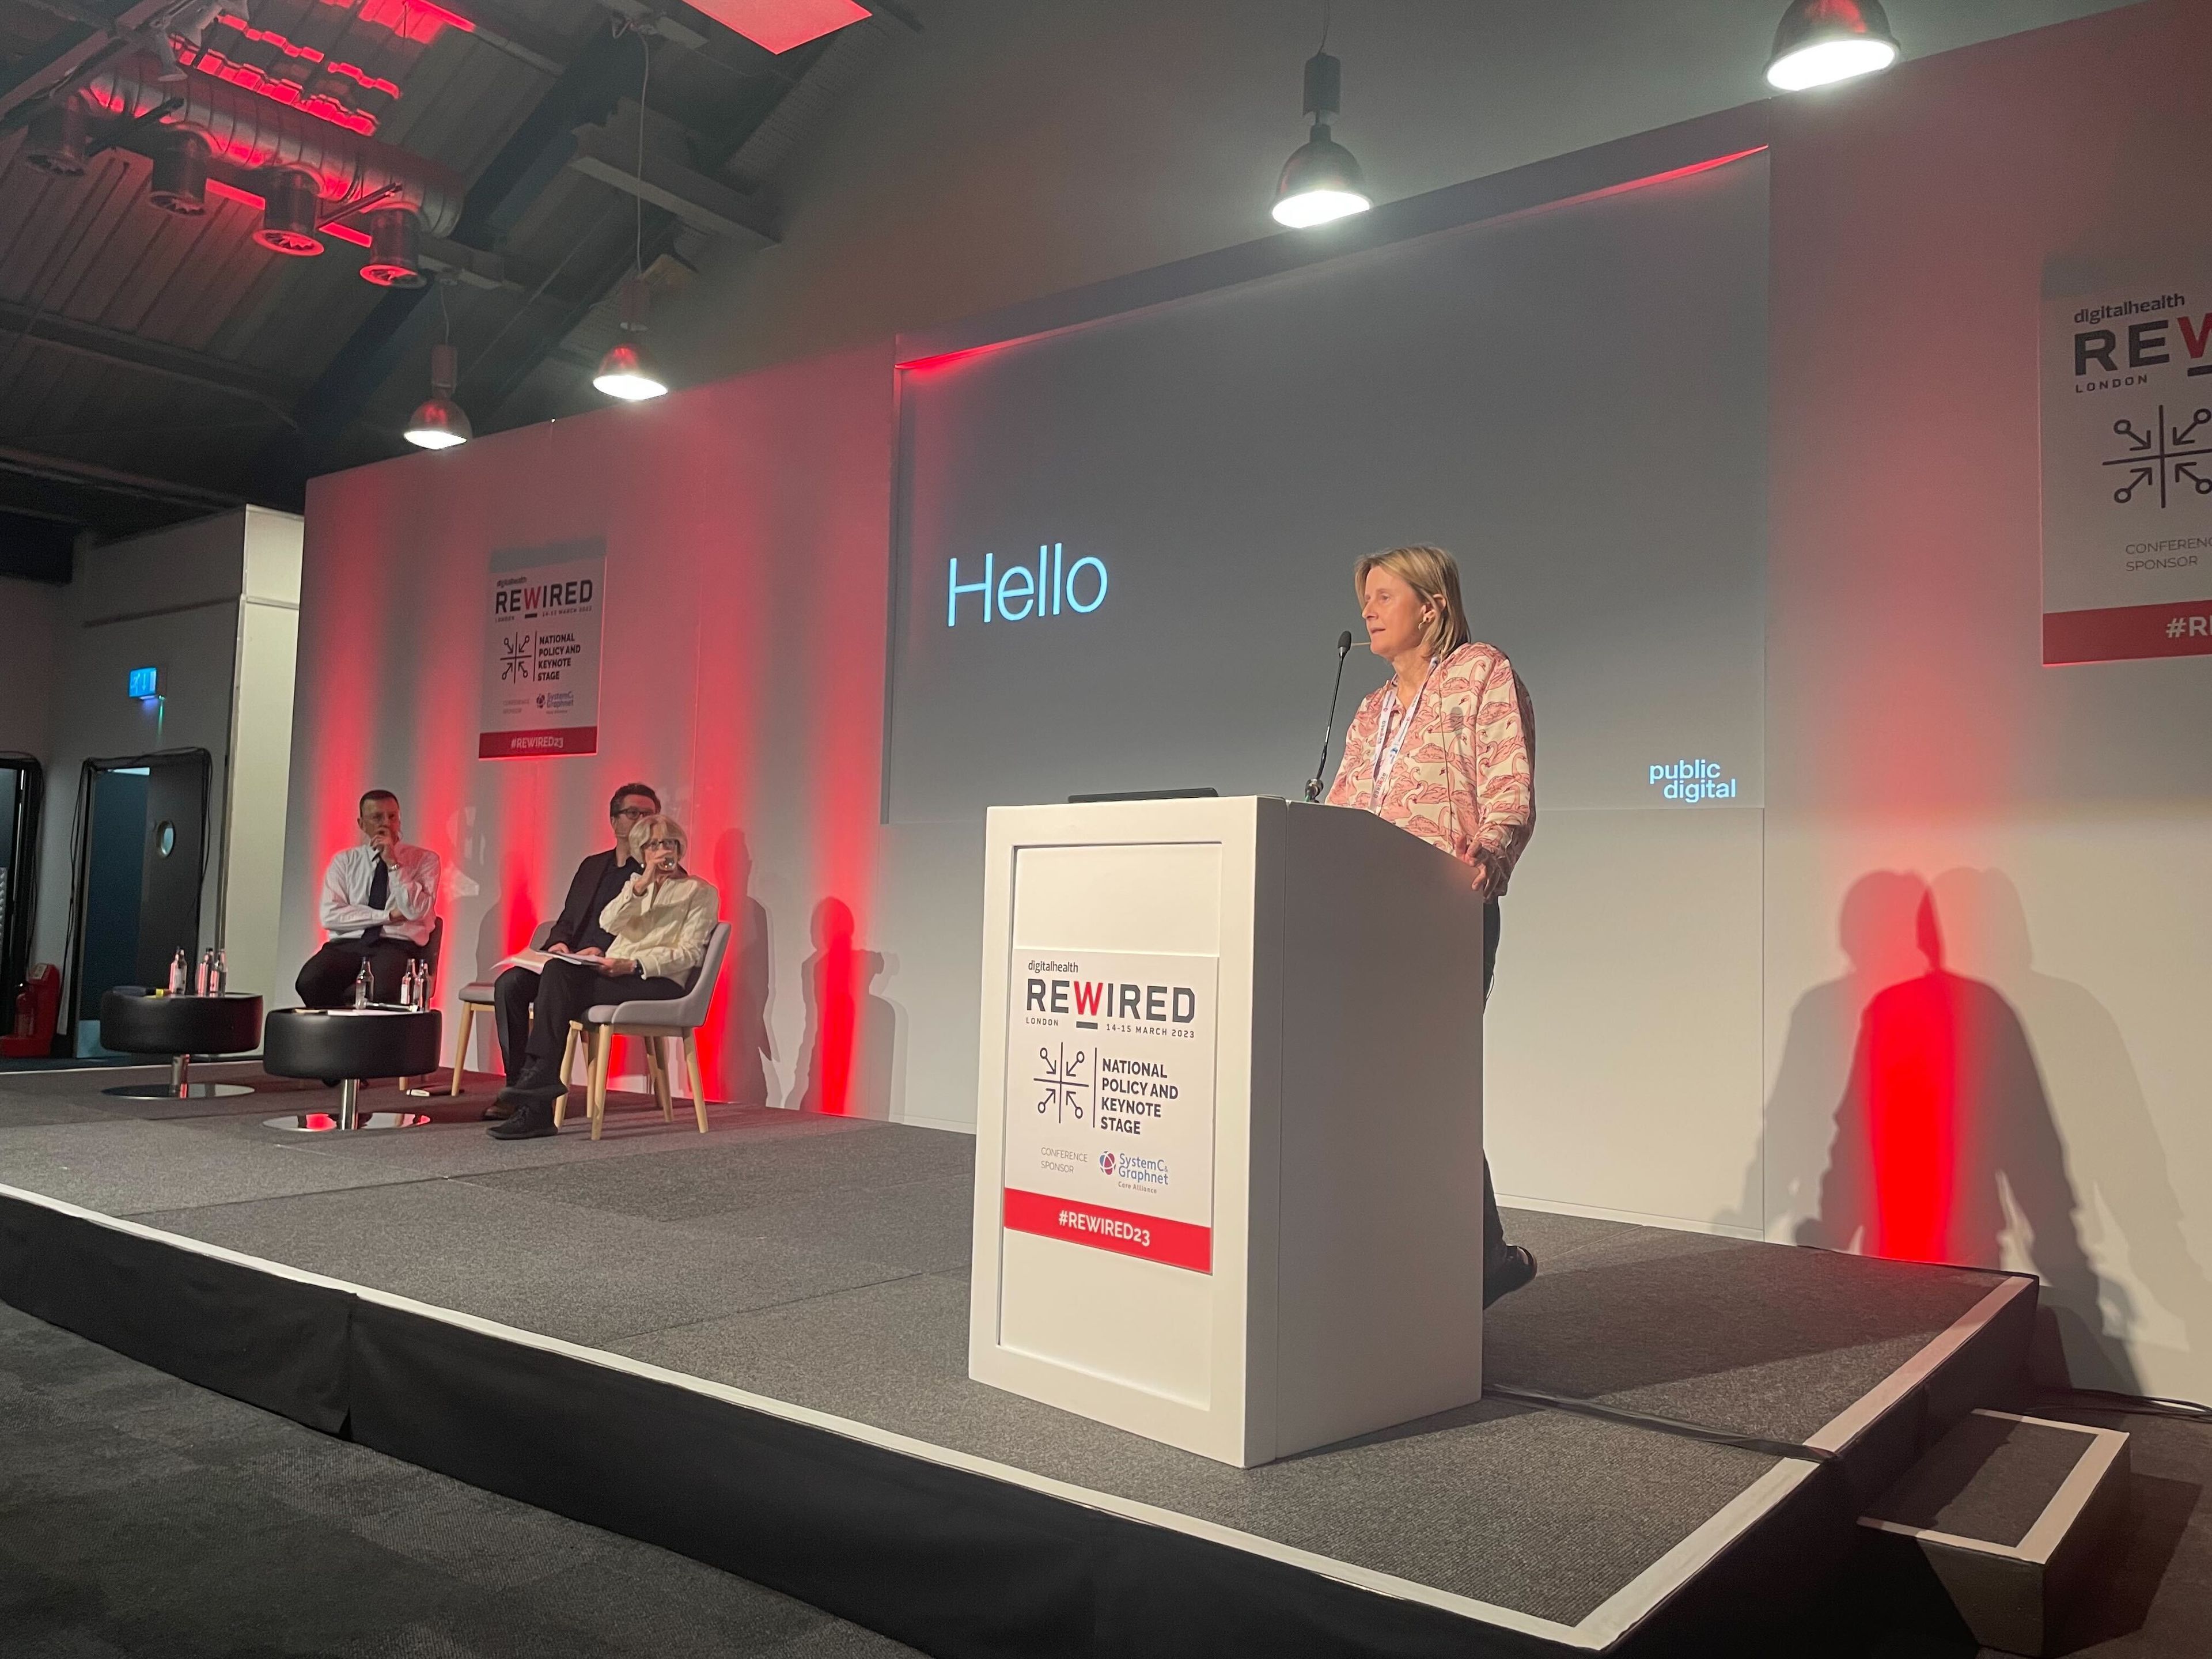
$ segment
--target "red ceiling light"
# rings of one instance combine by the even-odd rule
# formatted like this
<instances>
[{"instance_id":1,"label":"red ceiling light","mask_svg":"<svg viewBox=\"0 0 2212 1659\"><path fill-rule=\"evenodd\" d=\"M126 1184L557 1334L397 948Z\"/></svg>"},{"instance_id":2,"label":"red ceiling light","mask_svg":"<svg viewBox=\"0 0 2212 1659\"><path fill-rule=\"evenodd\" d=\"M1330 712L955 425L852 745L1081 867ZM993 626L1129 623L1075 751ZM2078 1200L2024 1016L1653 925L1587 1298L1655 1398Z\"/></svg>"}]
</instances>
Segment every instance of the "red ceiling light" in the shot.
<instances>
[{"instance_id":1,"label":"red ceiling light","mask_svg":"<svg viewBox=\"0 0 2212 1659\"><path fill-rule=\"evenodd\" d=\"M314 179L302 171L287 170L275 173L264 202L263 223L252 240L270 251L292 257L311 257L321 254L325 246L318 226L321 200Z\"/></svg>"},{"instance_id":2,"label":"red ceiling light","mask_svg":"<svg viewBox=\"0 0 2212 1659\"><path fill-rule=\"evenodd\" d=\"M694 0L696 9L775 54L779 54L870 17L872 14L853 0Z\"/></svg>"}]
</instances>

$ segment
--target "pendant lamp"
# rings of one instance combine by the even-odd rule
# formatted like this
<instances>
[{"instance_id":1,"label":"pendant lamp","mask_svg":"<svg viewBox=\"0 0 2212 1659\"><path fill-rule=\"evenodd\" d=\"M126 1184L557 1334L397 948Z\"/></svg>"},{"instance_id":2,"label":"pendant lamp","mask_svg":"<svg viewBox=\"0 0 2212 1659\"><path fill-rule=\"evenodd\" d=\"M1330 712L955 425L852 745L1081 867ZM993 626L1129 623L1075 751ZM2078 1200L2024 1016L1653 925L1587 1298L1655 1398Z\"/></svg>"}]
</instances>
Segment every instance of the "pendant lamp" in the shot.
<instances>
[{"instance_id":1,"label":"pendant lamp","mask_svg":"<svg viewBox=\"0 0 2212 1659\"><path fill-rule=\"evenodd\" d=\"M1880 0L1793 0L1778 26L1766 71L1767 81L1778 90L1795 91L1837 82L1885 70L1897 60L1901 52Z\"/></svg>"}]
</instances>

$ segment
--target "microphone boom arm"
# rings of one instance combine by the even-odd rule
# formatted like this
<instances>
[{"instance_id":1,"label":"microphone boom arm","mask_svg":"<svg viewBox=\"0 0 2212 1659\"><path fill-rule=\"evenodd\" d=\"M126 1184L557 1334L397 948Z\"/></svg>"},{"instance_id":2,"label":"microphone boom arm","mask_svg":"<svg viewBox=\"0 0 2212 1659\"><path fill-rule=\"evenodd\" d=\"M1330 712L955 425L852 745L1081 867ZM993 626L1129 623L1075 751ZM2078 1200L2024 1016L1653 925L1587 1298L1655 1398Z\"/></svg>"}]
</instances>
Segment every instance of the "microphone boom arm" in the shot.
<instances>
[{"instance_id":1,"label":"microphone boom arm","mask_svg":"<svg viewBox=\"0 0 2212 1659\"><path fill-rule=\"evenodd\" d=\"M1352 642L1352 634L1347 630L1340 635L1338 645L1338 664L1328 717L1316 774L1306 786L1304 798L1308 803L1318 803L1325 787L1324 781L1330 747L1333 742L1334 720L1339 704L1345 663Z\"/></svg>"}]
</instances>

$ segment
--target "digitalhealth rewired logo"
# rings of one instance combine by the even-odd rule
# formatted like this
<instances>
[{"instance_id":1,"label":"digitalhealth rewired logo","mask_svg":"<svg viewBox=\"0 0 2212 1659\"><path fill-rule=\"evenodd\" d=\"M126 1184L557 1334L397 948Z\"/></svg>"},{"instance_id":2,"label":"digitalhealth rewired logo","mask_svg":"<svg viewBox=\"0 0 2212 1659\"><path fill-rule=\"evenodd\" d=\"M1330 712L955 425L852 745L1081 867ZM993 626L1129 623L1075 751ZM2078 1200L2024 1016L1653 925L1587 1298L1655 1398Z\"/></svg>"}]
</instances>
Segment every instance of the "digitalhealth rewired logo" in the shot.
<instances>
[{"instance_id":1,"label":"digitalhealth rewired logo","mask_svg":"<svg viewBox=\"0 0 2212 1659\"><path fill-rule=\"evenodd\" d=\"M1107 565L1097 556L1084 556L1068 562L1062 543L1040 544L1034 569L1026 562L1010 562L1000 568L992 552L983 555L981 580L961 582L959 558L949 559L947 628L959 625L964 596L975 596L975 615L982 623L1058 617L1066 612L1086 616L1103 606L1110 586Z\"/></svg>"}]
</instances>

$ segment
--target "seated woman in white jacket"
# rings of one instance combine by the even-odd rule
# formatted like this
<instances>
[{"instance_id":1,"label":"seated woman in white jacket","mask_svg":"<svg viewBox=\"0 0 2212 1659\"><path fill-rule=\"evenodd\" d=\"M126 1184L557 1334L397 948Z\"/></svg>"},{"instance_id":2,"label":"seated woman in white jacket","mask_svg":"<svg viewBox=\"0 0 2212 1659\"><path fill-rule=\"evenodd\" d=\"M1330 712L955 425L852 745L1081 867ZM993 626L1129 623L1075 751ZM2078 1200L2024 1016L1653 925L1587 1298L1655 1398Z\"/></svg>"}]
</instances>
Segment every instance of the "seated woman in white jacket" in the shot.
<instances>
[{"instance_id":1,"label":"seated woman in white jacket","mask_svg":"<svg viewBox=\"0 0 2212 1659\"><path fill-rule=\"evenodd\" d=\"M538 986L526 1063L518 1081L501 1091L500 1101L514 1106L513 1115L489 1129L494 1139L534 1139L556 1133L551 1109L564 1085L559 1072L569 1024L595 1005L676 999L688 993L704 960L706 946L718 918L719 897L714 887L682 867L688 837L676 818L657 813L637 823L630 831L631 848L642 868L603 908L599 923L615 939L604 953L593 949L548 961Z\"/></svg>"}]
</instances>

